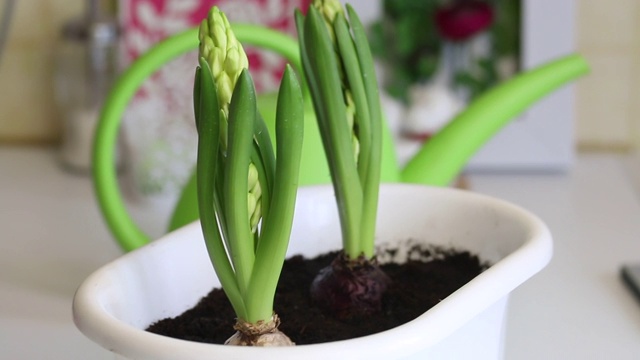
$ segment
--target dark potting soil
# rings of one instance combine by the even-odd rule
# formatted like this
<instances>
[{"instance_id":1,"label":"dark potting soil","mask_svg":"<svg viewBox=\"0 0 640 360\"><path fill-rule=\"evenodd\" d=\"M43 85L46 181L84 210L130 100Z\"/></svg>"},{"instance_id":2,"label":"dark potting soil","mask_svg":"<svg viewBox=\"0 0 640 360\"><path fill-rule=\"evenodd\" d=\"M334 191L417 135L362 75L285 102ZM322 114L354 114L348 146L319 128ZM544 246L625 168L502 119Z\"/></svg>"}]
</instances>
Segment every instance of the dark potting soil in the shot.
<instances>
[{"instance_id":1,"label":"dark potting soil","mask_svg":"<svg viewBox=\"0 0 640 360\"><path fill-rule=\"evenodd\" d=\"M280 329L298 345L334 341L364 336L390 329L416 318L472 279L488 267L475 256L464 251L432 249L421 251L431 259L426 261L410 261L403 264L382 264L383 271L392 279L392 283L384 297L382 313L364 318L344 321L336 320L318 308L311 302L309 292L310 284L320 269L328 265L337 253L325 254L312 259L295 256L285 262L277 290L275 301L275 311L281 319ZM174 318L163 319L151 325L147 330L154 333L180 339L200 342L222 344L234 333L235 314L222 289L214 289L193 308Z\"/></svg>"}]
</instances>

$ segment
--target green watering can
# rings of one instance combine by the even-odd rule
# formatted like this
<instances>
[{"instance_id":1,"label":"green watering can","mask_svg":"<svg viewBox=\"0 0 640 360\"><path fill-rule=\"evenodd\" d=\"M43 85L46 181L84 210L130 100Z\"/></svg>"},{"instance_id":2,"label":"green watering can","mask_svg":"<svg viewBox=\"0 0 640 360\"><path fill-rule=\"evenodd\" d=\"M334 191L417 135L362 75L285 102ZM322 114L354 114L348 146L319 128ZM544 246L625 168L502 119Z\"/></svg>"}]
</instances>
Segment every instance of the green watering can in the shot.
<instances>
[{"instance_id":1,"label":"green watering can","mask_svg":"<svg viewBox=\"0 0 640 360\"><path fill-rule=\"evenodd\" d=\"M533 103L548 93L568 82L588 72L588 65L580 55L569 55L519 75L483 94L425 144L402 170L398 166L390 131L385 126L381 175L382 182L397 182L418 183L439 186L446 186L456 177L473 154L502 127ZM116 83L105 103L96 132L93 157L93 175L99 203L108 225L120 245L126 252L147 244L150 240L134 222L127 211L117 183L114 154L122 114L128 103L144 80L168 61L198 47L197 29L191 29L166 39L155 46L137 60L122 75ZM305 128L300 179L300 185L330 183L330 176L311 102L306 100ZM235 24L233 29L238 39L246 45L252 45L275 51L287 59L296 69L301 70L298 45L294 39L282 33L255 25ZM170 231L198 219L195 176L192 176L184 188L169 225ZM260 95L258 106L269 127L270 133L274 135L275 95Z\"/></svg>"}]
</instances>

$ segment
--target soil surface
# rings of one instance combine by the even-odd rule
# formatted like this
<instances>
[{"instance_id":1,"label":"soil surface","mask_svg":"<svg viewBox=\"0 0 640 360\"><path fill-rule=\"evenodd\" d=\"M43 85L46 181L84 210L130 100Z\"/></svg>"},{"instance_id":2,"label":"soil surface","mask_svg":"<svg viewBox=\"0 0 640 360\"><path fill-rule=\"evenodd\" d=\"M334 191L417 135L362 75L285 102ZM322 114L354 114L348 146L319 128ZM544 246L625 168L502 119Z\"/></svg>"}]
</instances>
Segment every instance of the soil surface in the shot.
<instances>
[{"instance_id":1,"label":"soil surface","mask_svg":"<svg viewBox=\"0 0 640 360\"><path fill-rule=\"evenodd\" d=\"M275 310L282 322L279 328L298 345L333 341L359 337L387 330L416 318L472 279L487 268L477 257L467 252L450 250L432 249L422 251L423 257L431 260L410 261L404 264L386 264L381 267L393 281L383 299L383 310L379 315L353 320L339 321L324 313L311 302L309 292L310 284L320 269L328 265L337 253L325 254L312 259L306 259L300 256L292 257L285 262L275 300ZM154 333L181 339L200 342L222 344L234 333L235 314L222 289L214 289L194 307L176 318L164 319L152 324L147 330Z\"/></svg>"}]
</instances>

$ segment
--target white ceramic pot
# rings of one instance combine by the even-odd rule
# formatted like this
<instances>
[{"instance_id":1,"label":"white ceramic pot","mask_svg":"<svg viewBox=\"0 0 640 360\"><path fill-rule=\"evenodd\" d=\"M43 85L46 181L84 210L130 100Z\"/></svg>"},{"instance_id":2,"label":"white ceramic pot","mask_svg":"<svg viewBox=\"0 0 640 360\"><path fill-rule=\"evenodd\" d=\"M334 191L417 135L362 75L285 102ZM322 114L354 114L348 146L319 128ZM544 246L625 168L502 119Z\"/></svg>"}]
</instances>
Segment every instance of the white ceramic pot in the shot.
<instances>
[{"instance_id":1,"label":"white ceramic pot","mask_svg":"<svg viewBox=\"0 0 640 360\"><path fill-rule=\"evenodd\" d=\"M178 315L192 306L215 286L219 285L206 253L199 223L194 223L178 230L101 268L84 281L76 293L73 306L74 322L84 334L100 345L126 358L137 359L253 359L257 358L286 360L339 358L358 359L498 359L502 357L505 316L508 294L546 265L551 258L552 244L548 229L537 217L518 207L497 199L460 190L399 184L383 185L380 195L377 242L391 244L413 239L423 243L468 249L494 265L415 320L393 329L373 335L344 341L283 348L254 348L214 345L178 340L143 331L153 321ZM289 253L312 256L340 248L340 236L335 202L331 186L300 188Z\"/></svg>"}]
</instances>

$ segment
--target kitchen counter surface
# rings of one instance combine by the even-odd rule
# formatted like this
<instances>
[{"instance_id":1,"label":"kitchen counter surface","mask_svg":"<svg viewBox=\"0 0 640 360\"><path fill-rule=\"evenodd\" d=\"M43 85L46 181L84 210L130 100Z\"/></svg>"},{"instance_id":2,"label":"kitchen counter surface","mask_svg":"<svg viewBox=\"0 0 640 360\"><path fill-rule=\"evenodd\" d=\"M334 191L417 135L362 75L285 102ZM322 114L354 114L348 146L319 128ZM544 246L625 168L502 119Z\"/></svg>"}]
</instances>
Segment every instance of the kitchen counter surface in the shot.
<instances>
[{"instance_id":1,"label":"kitchen counter surface","mask_svg":"<svg viewBox=\"0 0 640 360\"><path fill-rule=\"evenodd\" d=\"M506 359L640 359L640 305L619 281L619 268L624 263L640 263L640 160L619 155L586 154L578 157L572 170L567 174L473 174L468 176L473 191L496 196L520 205L537 214L548 224L554 237L554 257L547 268L516 290L511 297L506 340ZM61 170L56 161L54 151L44 149L0 147L0 314L0 357L4 359L113 359L113 355L93 344L74 327L71 314L71 302L75 289L91 272L121 254L102 221L88 177L72 175ZM169 209L149 203L130 202L131 212L152 234L161 234Z\"/></svg>"}]
</instances>

